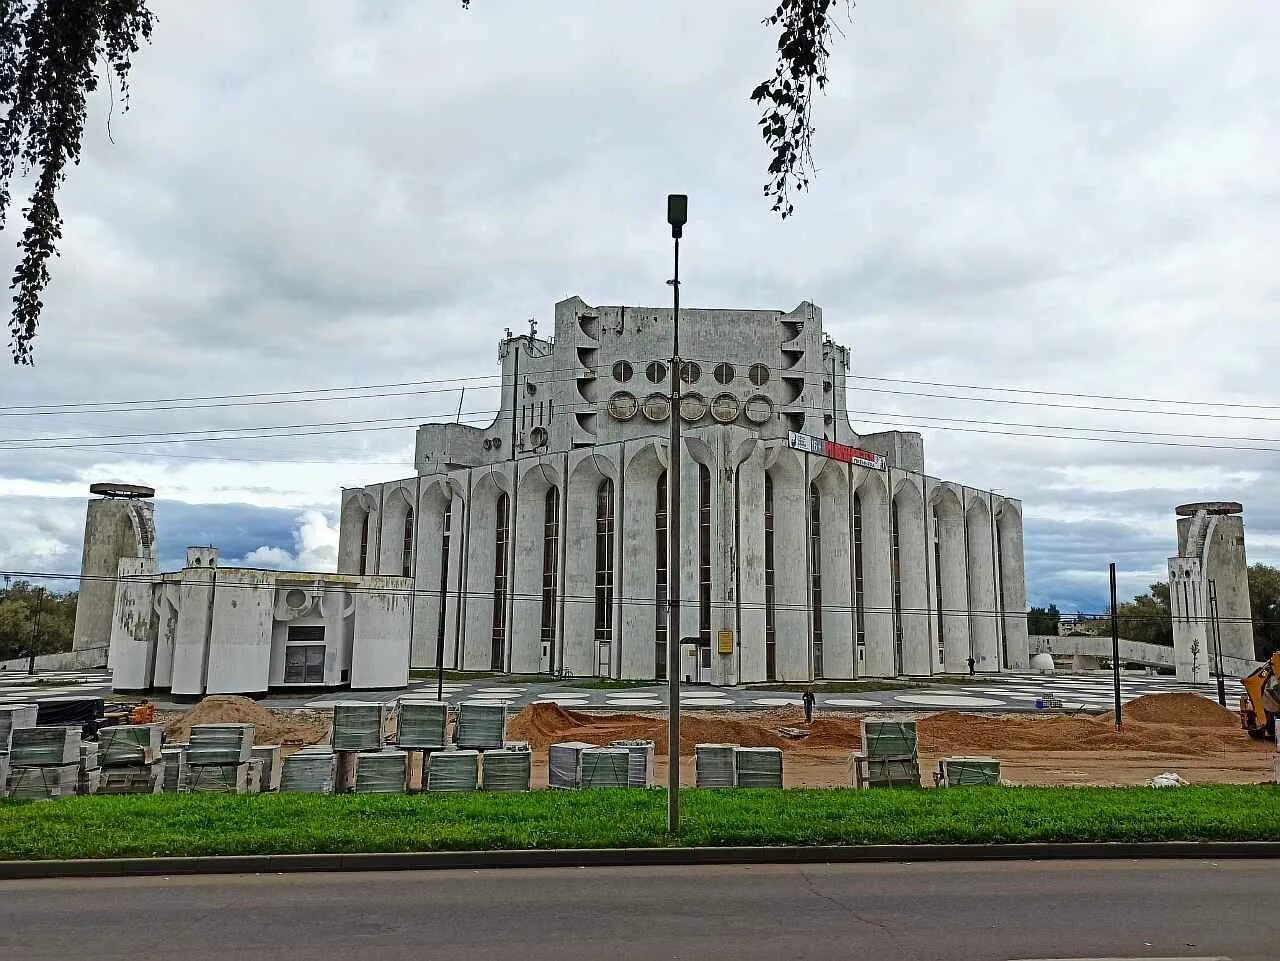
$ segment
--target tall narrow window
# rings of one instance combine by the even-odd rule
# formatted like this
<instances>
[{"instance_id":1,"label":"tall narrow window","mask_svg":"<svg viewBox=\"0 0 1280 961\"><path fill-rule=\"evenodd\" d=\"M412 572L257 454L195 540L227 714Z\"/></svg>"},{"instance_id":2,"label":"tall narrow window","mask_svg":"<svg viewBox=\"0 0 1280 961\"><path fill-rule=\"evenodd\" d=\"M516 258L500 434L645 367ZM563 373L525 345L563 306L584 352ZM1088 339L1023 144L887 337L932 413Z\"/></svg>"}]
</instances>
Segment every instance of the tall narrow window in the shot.
<instances>
[{"instance_id":1,"label":"tall narrow window","mask_svg":"<svg viewBox=\"0 0 1280 961\"><path fill-rule=\"evenodd\" d=\"M819 489L816 483L810 485L809 496L809 549L810 571L810 602L812 618L812 639L814 676L819 678L823 676L823 612L821 558L821 514Z\"/></svg>"},{"instance_id":2,"label":"tall narrow window","mask_svg":"<svg viewBox=\"0 0 1280 961\"><path fill-rule=\"evenodd\" d=\"M772 681L777 679L776 644L776 584L775 561L774 510L774 487L771 476L766 472L764 484L764 568L765 594L765 637L766 679Z\"/></svg>"},{"instance_id":3,"label":"tall narrow window","mask_svg":"<svg viewBox=\"0 0 1280 961\"><path fill-rule=\"evenodd\" d=\"M937 646L937 661L939 665L944 664L944 616L941 541L941 521L935 509L934 518L934 562L936 610Z\"/></svg>"},{"instance_id":4,"label":"tall narrow window","mask_svg":"<svg viewBox=\"0 0 1280 961\"><path fill-rule=\"evenodd\" d=\"M402 577L408 577L413 576L414 549L414 532L415 514L414 507L409 507L406 513L403 528L402 559Z\"/></svg>"},{"instance_id":5,"label":"tall narrow window","mask_svg":"<svg viewBox=\"0 0 1280 961\"><path fill-rule=\"evenodd\" d=\"M656 488L655 519L655 661L655 677L660 680L667 677L668 609L668 529L667 525L668 509L667 471L659 473Z\"/></svg>"},{"instance_id":6,"label":"tall narrow window","mask_svg":"<svg viewBox=\"0 0 1280 961\"><path fill-rule=\"evenodd\" d=\"M699 585L699 628L698 641L700 670L709 672L711 667L711 608L712 586L711 561L711 477L709 467L699 464L699 475L698 525L699 529L698 549L699 553L698 573Z\"/></svg>"},{"instance_id":7,"label":"tall narrow window","mask_svg":"<svg viewBox=\"0 0 1280 961\"><path fill-rule=\"evenodd\" d=\"M544 504L544 525L541 608L541 642L549 655L548 670L554 673L555 639L557 616L557 591L560 526L559 495L557 487L550 487L546 492Z\"/></svg>"},{"instance_id":8,"label":"tall narrow window","mask_svg":"<svg viewBox=\"0 0 1280 961\"><path fill-rule=\"evenodd\" d=\"M604 478L598 486L596 508L596 530L595 635L597 642L597 670L600 676L608 676L612 658L611 643L613 636L614 559L614 486L611 478Z\"/></svg>"},{"instance_id":9,"label":"tall narrow window","mask_svg":"<svg viewBox=\"0 0 1280 961\"><path fill-rule=\"evenodd\" d=\"M451 533L451 505L446 505L442 520L442 530L440 564L439 603L439 616L437 634L437 644L438 656L441 666L443 663L443 656L446 626L446 598L448 583Z\"/></svg>"},{"instance_id":10,"label":"tall narrow window","mask_svg":"<svg viewBox=\"0 0 1280 961\"><path fill-rule=\"evenodd\" d=\"M494 549L495 554L491 646L491 671L503 671L506 636L506 606L508 571L509 515L509 498L505 492L499 494L496 505Z\"/></svg>"},{"instance_id":11,"label":"tall narrow window","mask_svg":"<svg viewBox=\"0 0 1280 961\"><path fill-rule=\"evenodd\" d=\"M369 573L367 569L370 526L370 519L367 513L363 517L361 532L359 571L362 576Z\"/></svg>"},{"instance_id":12,"label":"tall narrow window","mask_svg":"<svg viewBox=\"0 0 1280 961\"><path fill-rule=\"evenodd\" d=\"M903 634L902 585L900 555L900 524L898 503L895 498L891 504L891 564L893 584L894 675L901 674L903 669Z\"/></svg>"},{"instance_id":13,"label":"tall narrow window","mask_svg":"<svg viewBox=\"0 0 1280 961\"><path fill-rule=\"evenodd\" d=\"M857 664L861 665L865 658L866 633L865 629L864 594L863 527L862 501L859 494L855 493L852 501L853 527L853 569L855 642L857 654Z\"/></svg>"}]
</instances>

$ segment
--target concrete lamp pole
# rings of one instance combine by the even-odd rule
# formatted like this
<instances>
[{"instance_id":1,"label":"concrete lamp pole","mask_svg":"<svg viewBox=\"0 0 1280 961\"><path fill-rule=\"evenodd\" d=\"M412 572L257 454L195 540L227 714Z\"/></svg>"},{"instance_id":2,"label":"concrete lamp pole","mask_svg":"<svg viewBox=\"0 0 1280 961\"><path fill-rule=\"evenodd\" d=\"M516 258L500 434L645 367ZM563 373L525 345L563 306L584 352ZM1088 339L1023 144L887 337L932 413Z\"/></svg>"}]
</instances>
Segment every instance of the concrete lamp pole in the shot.
<instances>
[{"instance_id":1,"label":"concrete lamp pole","mask_svg":"<svg viewBox=\"0 0 1280 961\"><path fill-rule=\"evenodd\" d=\"M1215 579L1209 579L1208 583L1209 593L1209 605L1214 648L1214 670L1217 676L1217 698L1219 705L1225 708L1226 704L1224 672L1222 657L1218 601Z\"/></svg>"},{"instance_id":2,"label":"concrete lamp pole","mask_svg":"<svg viewBox=\"0 0 1280 961\"><path fill-rule=\"evenodd\" d=\"M683 228L687 220L687 195L673 194L667 197L667 218L671 229L674 247L674 276L668 283L673 287L673 350L670 373L671 377L670 446L668 462L667 625L667 663L669 686L668 791L668 831L673 834L679 832L680 750L680 655L679 585L680 577L679 553L681 518L680 514L681 464L680 404L681 400L681 365L679 339L680 284L679 275L679 251Z\"/></svg>"}]
</instances>

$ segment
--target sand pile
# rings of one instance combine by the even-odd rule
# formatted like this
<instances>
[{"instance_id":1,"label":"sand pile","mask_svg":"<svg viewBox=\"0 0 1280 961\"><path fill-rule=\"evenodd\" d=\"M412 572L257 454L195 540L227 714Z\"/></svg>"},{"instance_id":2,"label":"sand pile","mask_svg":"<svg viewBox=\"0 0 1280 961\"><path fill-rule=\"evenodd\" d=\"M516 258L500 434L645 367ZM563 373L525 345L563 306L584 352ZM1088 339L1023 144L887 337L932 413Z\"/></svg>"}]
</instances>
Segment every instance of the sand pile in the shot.
<instances>
[{"instance_id":1,"label":"sand pile","mask_svg":"<svg viewBox=\"0 0 1280 961\"><path fill-rule=\"evenodd\" d=\"M831 716L815 719L810 736L801 740L792 740L776 732L782 726L802 727L803 713L793 710L750 714L721 712L681 713L681 751L687 754L699 743L730 743L754 747L779 747L786 751L820 748L852 748L858 745L858 719L852 716ZM570 711L554 704L532 704L507 721L508 738L528 741L535 750L544 750L551 744L563 741L581 741L603 745L615 739L646 739L655 741L655 753L667 755L667 717L655 714L598 714Z\"/></svg>"},{"instance_id":2,"label":"sand pile","mask_svg":"<svg viewBox=\"0 0 1280 961\"><path fill-rule=\"evenodd\" d=\"M1136 699L1123 706L1122 714L1125 721L1148 722L1210 728L1218 727L1236 729L1240 728L1239 718L1235 713L1201 696L1188 693L1150 694Z\"/></svg>"},{"instance_id":3,"label":"sand pile","mask_svg":"<svg viewBox=\"0 0 1280 961\"><path fill-rule=\"evenodd\" d=\"M180 742L189 740L191 727L198 724L219 723L242 723L255 725L255 744L276 744L295 747L321 742L328 738L331 722L329 715L323 712L301 710L287 711L270 711L248 698L230 695L212 695L205 698L188 710L167 719L165 730L166 740Z\"/></svg>"}]
</instances>

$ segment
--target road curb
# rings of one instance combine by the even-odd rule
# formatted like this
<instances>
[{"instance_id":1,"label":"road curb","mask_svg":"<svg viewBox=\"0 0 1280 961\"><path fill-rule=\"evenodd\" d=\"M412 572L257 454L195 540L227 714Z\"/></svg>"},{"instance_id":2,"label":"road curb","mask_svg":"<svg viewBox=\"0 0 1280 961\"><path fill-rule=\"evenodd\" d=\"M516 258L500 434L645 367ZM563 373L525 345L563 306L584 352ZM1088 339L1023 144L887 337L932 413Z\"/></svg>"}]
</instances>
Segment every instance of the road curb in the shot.
<instances>
[{"instance_id":1,"label":"road curb","mask_svg":"<svg viewBox=\"0 0 1280 961\"><path fill-rule=\"evenodd\" d=\"M1280 858L1280 841L1240 842L1073 843L823 846L801 847L685 847L618 849L575 849L227 856L21 861L0 862L0 880L135 876L456 869L700 865L1048 860Z\"/></svg>"}]
</instances>

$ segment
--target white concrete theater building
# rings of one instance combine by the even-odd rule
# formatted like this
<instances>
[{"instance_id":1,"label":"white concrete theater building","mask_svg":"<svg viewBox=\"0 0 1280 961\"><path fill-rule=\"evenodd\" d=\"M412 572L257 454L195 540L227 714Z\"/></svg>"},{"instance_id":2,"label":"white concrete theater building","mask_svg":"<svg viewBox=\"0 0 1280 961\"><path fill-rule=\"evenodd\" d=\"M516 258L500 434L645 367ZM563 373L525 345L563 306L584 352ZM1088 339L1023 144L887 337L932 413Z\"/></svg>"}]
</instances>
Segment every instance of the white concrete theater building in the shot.
<instances>
[{"instance_id":1,"label":"white concrete theater building","mask_svg":"<svg viewBox=\"0 0 1280 961\"><path fill-rule=\"evenodd\" d=\"M342 491L339 573L413 578L415 590L410 666L480 670L639 679L665 677L667 640L663 608L670 577L681 578L681 676L712 684L967 672L970 656L981 673L1028 668L1021 502L925 474L922 436L904 432L856 433L844 406L849 351L823 335L821 310L808 302L789 312L761 310L682 310L682 539L679 571L666 569L668 475L670 308L592 307L575 296L556 305L554 340L509 335L499 346L502 374L500 410L490 427L428 423L417 430L415 477Z\"/></svg>"}]
</instances>

